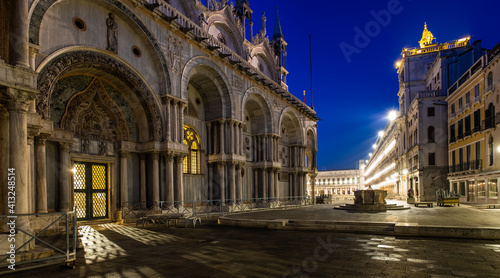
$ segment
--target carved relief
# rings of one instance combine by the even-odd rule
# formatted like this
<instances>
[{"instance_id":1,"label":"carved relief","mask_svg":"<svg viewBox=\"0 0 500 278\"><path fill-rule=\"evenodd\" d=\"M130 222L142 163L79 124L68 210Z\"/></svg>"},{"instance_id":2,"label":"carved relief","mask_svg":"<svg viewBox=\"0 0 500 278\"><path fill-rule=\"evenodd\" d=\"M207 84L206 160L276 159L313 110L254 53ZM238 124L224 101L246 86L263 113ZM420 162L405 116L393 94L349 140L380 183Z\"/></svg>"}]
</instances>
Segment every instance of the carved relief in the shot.
<instances>
[{"instance_id":1,"label":"carved relief","mask_svg":"<svg viewBox=\"0 0 500 278\"><path fill-rule=\"evenodd\" d=\"M167 57L167 62L169 67L175 72L179 74L181 74L182 64L182 54L183 46L181 40L171 35L169 35L169 43L167 48L168 50L166 55Z\"/></svg>"},{"instance_id":2,"label":"carved relief","mask_svg":"<svg viewBox=\"0 0 500 278\"><path fill-rule=\"evenodd\" d=\"M119 140L130 140L130 134L124 117L120 109L108 95L101 81L95 78L86 90L79 93L72 97L67 105L66 112L63 117L61 123L61 127L72 132L75 136L89 139L114 141Z\"/></svg>"},{"instance_id":3,"label":"carved relief","mask_svg":"<svg viewBox=\"0 0 500 278\"><path fill-rule=\"evenodd\" d=\"M162 133L161 114L155 102L152 94L148 90L144 82L122 64L110 57L87 51L70 52L49 64L39 76L38 88L40 91L37 101L37 112L45 119L50 119L50 104L52 92L57 82L62 75L71 70L80 69L92 69L104 71L115 76L123 82L136 93L148 120L150 140L161 141L162 137Z\"/></svg>"},{"instance_id":4,"label":"carved relief","mask_svg":"<svg viewBox=\"0 0 500 278\"><path fill-rule=\"evenodd\" d=\"M239 77L235 75L233 75L233 86L235 89L242 90L243 88L243 80Z\"/></svg>"}]
</instances>

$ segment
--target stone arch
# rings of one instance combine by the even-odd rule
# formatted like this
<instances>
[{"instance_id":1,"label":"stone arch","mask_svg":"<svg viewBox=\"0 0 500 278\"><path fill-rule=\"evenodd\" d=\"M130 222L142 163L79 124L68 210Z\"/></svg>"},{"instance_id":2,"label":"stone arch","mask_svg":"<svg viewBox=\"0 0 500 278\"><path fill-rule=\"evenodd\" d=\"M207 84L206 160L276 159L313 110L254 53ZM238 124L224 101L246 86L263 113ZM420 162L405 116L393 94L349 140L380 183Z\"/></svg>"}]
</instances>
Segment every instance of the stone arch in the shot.
<instances>
[{"instance_id":1,"label":"stone arch","mask_svg":"<svg viewBox=\"0 0 500 278\"><path fill-rule=\"evenodd\" d=\"M181 90L183 99L188 99L188 85L192 85L202 97L205 111L210 111L210 113L206 113L204 121L209 121L221 118L231 118L234 110L232 93L230 83L224 73L216 64L204 57L195 57L188 62L184 68L182 75L182 79Z\"/></svg>"},{"instance_id":2,"label":"stone arch","mask_svg":"<svg viewBox=\"0 0 500 278\"><path fill-rule=\"evenodd\" d=\"M40 66L37 70L39 74L38 79L38 88L40 92L38 96L36 104L37 112L45 119L50 119L50 108L52 93L58 81L65 75L76 73L90 73L96 76L110 79L114 82L118 83L122 88L128 92L128 97L137 101L138 105L139 113L143 113L146 117L144 123L147 127L148 133L148 141L162 141L163 137L162 120L160 106L157 97L145 81L141 78L139 74L117 57L113 58L101 53L95 51L85 50L74 50L69 49L56 53Z\"/></svg>"},{"instance_id":3,"label":"stone arch","mask_svg":"<svg viewBox=\"0 0 500 278\"><path fill-rule=\"evenodd\" d=\"M262 47L257 47L252 51L251 55L252 59L251 64L262 72L268 76L273 80L276 80L276 72L274 68L273 60L269 58L268 54L265 51ZM259 63L263 63L265 64L262 69L259 65Z\"/></svg>"},{"instance_id":4,"label":"stone arch","mask_svg":"<svg viewBox=\"0 0 500 278\"><path fill-rule=\"evenodd\" d=\"M135 27L139 36L144 38L144 41L149 43L151 47L148 47L144 50L150 52L152 57L157 57L158 59L153 59L154 65L157 72L159 73L160 87L161 92L166 94L171 92L171 81L167 63L157 39L149 29L139 18L135 13L120 2L116 0L95 0L102 3L105 6L111 11L118 14L120 18L124 20L129 24ZM30 20L29 23L29 42L40 46L40 37L42 22L45 15L52 6L65 0L35 0L30 9L28 16Z\"/></svg>"},{"instance_id":5,"label":"stone arch","mask_svg":"<svg viewBox=\"0 0 500 278\"><path fill-rule=\"evenodd\" d=\"M247 90L243 98L241 116L242 120L245 124L246 132L252 134L271 133L273 129L273 119L269 105L266 100L263 93L255 87L253 87ZM249 119L246 117L249 116Z\"/></svg>"},{"instance_id":6,"label":"stone arch","mask_svg":"<svg viewBox=\"0 0 500 278\"><path fill-rule=\"evenodd\" d=\"M297 116L294 112L292 108L287 107L281 112L278 128L278 132L281 137L280 139L282 143L291 144L304 144L304 135L302 131L303 129L301 124Z\"/></svg>"},{"instance_id":7,"label":"stone arch","mask_svg":"<svg viewBox=\"0 0 500 278\"><path fill-rule=\"evenodd\" d=\"M213 13L207 18L207 32L210 32L211 27L224 31L225 35L228 35L231 43L227 43L225 44L243 58L245 53L243 46L243 37L234 22L230 21L224 14L225 10Z\"/></svg>"}]
</instances>

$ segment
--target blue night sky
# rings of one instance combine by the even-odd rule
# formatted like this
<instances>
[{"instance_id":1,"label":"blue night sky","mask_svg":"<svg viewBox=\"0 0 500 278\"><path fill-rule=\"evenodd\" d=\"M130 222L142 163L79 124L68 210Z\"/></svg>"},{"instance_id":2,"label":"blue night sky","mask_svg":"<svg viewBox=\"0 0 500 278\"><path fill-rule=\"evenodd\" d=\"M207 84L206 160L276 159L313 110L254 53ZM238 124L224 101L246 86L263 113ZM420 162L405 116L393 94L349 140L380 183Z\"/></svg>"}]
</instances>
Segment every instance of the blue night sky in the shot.
<instances>
[{"instance_id":1,"label":"blue night sky","mask_svg":"<svg viewBox=\"0 0 500 278\"><path fill-rule=\"evenodd\" d=\"M342 1L250 0L250 7L253 11L254 34L261 29L261 15L264 10L267 17L267 33L271 38L275 20L277 4L284 37L288 44L287 68L289 72L287 83L290 92L303 100L303 90L307 91L306 104L310 105L309 34L312 34L312 48L314 107L320 120L318 124L318 170L355 168L358 160L367 158L377 137L378 131L383 129L387 122L386 116L387 112L398 107L398 86L395 62L400 58L401 50L405 47L417 47L422 35L425 21L439 44L471 35L471 42L481 39L483 48L492 49L500 40L500 29L497 21L500 2L479 0L471 1L456 0L430 1L426 0ZM343 43L356 47L354 39L356 26L362 30L374 20L372 12L378 13L382 10L388 10L388 4L393 12L390 19L385 21L378 31L374 28L369 42L359 45L358 52L350 55L350 64L339 46Z\"/></svg>"}]
</instances>

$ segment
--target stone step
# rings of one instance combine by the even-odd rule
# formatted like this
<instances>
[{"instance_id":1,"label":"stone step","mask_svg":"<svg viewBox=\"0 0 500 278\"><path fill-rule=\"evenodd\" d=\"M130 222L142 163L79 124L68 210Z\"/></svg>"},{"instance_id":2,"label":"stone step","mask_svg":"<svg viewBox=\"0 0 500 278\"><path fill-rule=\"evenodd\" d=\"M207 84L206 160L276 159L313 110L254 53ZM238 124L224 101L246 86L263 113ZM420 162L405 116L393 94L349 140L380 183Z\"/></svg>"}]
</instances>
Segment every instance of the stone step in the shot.
<instances>
[{"instance_id":1,"label":"stone step","mask_svg":"<svg viewBox=\"0 0 500 278\"><path fill-rule=\"evenodd\" d=\"M322 220L314 221L316 220L306 220L300 221L294 220L288 222L284 228L286 229L303 230L313 230L334 231L355 232L359 232L364 233L368 232L384 234L390 234L394 233L394 228L397 223L391 222L361 222L353 221L345 222Z\"/></svg>"}]
</instances>

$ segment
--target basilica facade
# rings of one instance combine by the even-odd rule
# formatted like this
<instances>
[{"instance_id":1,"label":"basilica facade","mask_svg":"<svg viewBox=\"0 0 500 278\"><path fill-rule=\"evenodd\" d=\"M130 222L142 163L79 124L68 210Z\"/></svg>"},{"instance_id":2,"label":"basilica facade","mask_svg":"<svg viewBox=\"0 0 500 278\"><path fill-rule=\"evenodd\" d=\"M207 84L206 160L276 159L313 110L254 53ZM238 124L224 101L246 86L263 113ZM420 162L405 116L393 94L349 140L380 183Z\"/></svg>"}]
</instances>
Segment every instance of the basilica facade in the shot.
<instances>
[{"instance_id":1,"label":"basilica facade","mask_svg":"<svg viewBox=\"0 0 500 278\"><path fill-rule=\"evenodd\" d=\"M163 201L174 207L216 200L222 203L236 203L244 200L298 198L306 195L306 179L316 176L317 126L317 113L289 92L286 80L288 72L286 68L287 46L277 13L272 34L267 32L265 14L259 17L263 27L255 33L253 29L253 13L249 1L193 0L9 0L0 2L0 157L2 189L2 214L7 214L7 181L11 170L15 172L17 213L28 213L76 210L79 219L115 219L122 207L130 203L154 204Z\"/></svg>"}]
</instances>

